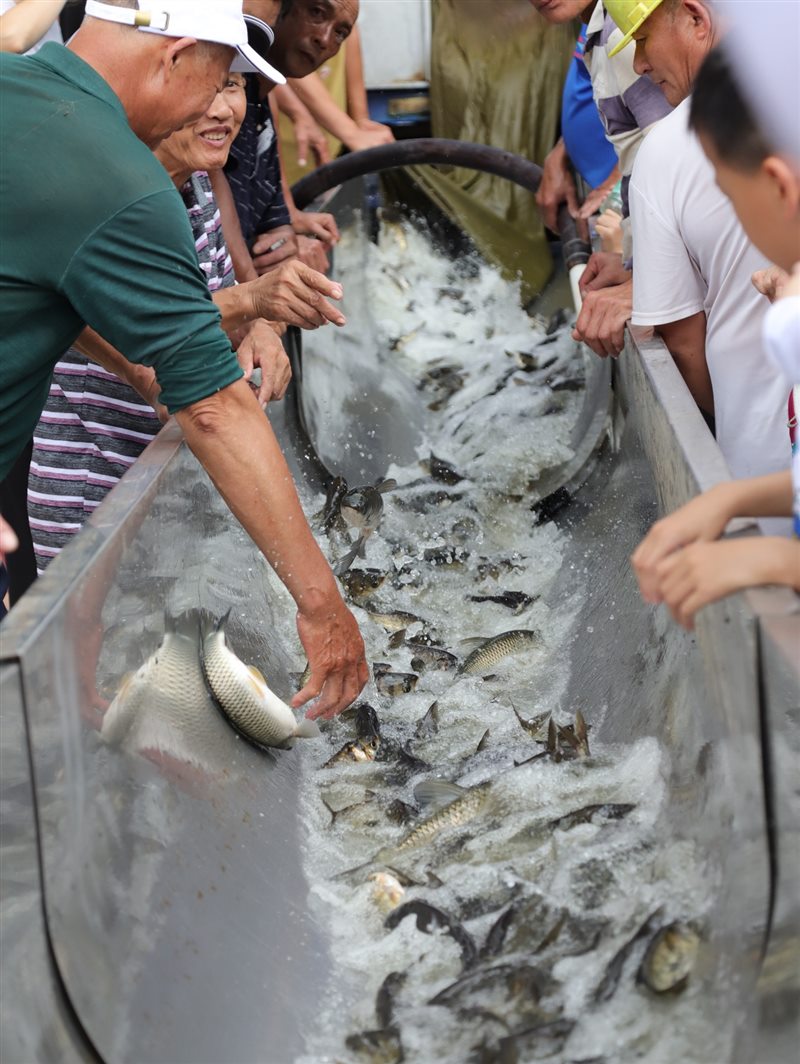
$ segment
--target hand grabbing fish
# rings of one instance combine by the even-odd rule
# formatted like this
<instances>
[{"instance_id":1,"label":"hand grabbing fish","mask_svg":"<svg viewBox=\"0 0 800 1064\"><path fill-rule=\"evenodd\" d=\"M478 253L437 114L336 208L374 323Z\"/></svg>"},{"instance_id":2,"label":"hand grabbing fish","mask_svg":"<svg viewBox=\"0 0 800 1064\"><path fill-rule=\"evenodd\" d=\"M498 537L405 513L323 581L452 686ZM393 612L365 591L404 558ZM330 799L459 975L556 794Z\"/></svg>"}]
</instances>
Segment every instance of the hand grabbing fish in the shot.
<instances>
[{"instance_id":1,"label":"hand grabbing fish","mask_svg":"<svg viewBox=\"0 0 800 1064\"><path fill-rule=\"evenodd\" d=\"M203 612L200 619L201 659L203 674L214 702L231 725L244 739L261 748L287 746L294 737L311 738L321 734L318 725L307 717L298 723L291 709L269 689L262 675L255 667L246 665L227 646L224 629L228 613L217 624L208 613Z\"/></svg>"},{"instance_id":2,"label":"hand grabbing fish","mask_svg":"<svg viewBox=\"0 0 800 1064\"><path fill-rule=\"evenodd\" d=\"M353 547L337 564L333 571L338 577L346 573L357 558L364 558L366 541L379 525L383 512L383 494L394 489L398 485L394 479L386 479L373 486L358 487L349 490L340 498L339 513L347 525L358 530L359 535Z\"/></svg>"}]
</instances>

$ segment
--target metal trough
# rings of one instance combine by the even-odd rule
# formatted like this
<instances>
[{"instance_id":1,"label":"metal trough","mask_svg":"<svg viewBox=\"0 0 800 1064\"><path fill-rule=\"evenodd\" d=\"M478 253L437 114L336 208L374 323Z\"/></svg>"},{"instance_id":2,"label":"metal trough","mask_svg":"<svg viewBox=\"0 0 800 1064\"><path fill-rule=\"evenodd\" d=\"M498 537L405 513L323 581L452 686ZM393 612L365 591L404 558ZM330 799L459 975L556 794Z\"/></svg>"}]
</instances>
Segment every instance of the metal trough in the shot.
<instances>
[{"instance_id":1,"label":"metal trough","mask_svg":"<svg viewBox=\"0 0 800 1064\"><path fill-rule=\"evenodd\" d=\"M172 606L237 604L258 660L265 664L277 690L289 690L288 672L299 656L288 607L253 547L217 498L173 424L167 427L3 625L0 637L2 879L2 1059L7 1062L85 1061L283 1064L301 1055L321 997L327 993L330 961L326 930L310 914L298 847L297 750L266 760L221 729L213 743L193 735L177 735L173 756L131 757L100 742L94 688L113 684L158 644L161 632L148 631L128 592L148 586ZM628 556L661 507L674 507L728 474L724 462L662 344L630 337L613 374L617 448L604 454L569 507L570 547L548 593L554 600L582 580L585 602L567 644L575 699L588 690L610 706L602 737L614 741L654 735L670 750L670 808L675 834L697 842L718 874L708 962L702 976L710 1023L735 1030L733 1061L789 1061L797 1043L799 905L796 777L800 719L800 615L796 596L774 590L738 595L703 612L693 638L639 600ZM320 487L289 401L269 414L297 477ZM225 557L207 554L207 532L227 528ZM609 396L604 366L592 389L592 402L606 412Z\"/></svg>"}]
</instances>

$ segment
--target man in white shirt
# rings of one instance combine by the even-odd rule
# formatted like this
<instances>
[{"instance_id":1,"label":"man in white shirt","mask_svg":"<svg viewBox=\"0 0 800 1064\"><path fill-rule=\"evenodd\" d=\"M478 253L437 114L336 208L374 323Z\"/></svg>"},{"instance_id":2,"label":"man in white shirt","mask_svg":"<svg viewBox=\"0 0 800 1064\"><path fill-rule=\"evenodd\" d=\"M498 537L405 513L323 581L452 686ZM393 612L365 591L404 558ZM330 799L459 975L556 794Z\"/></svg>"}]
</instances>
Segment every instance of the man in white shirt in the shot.
<instances>
[{"instance_id":1,"label":"man in white shirt","mask_svg":"<svg viewBox=\"0 0 800 1064\"><path fill-rule=\"evenodd\" d=\"M635 69L657 83L676 110L653 129L636 157L630 188L634 257L633 325L652 326L663 338L701 410L715 418L717 440L734 477L753 477L787 468L791 459L785 412L789 385L778 371L765 362L761 353L761 330L768 303L750 285L751 274L767 265L766 259L750 244L727 197L717 187L712 169L695 135L688 128L689 97L698 68L721 34L712 5L705 0L662 0L642 22L628 28L627 37L636 40Z\"/></svg>"}]
</instances>

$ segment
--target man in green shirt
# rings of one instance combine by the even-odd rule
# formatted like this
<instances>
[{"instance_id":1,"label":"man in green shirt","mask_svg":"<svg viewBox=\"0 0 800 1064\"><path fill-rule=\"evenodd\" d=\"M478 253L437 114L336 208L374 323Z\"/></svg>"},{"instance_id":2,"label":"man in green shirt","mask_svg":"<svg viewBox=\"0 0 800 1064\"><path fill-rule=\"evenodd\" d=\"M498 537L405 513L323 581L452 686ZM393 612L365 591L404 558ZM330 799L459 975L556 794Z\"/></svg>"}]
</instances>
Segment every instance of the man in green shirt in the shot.
<instances>
[{"instance_id":1,"label":"man in green shirt","mask_svg":"<svg viewBox=\"0 0 800 1064\"><path fill-rule=\"evenodd\" d=\"M30 438L46 399L52 366L88 324L133 362L155 368L163 403L175 414L191 447L230 506L290 591L298 607L298 629L311 665L311 680L294 700L299 706L322 691L313 715L332 716L355 698L367 679L363 642L334 578L307 525L288 470L268 422L242 376L197 263L192 234L180 196L149 149L174 130L199 119L225 79L236 50L269 78L281 78L249 44L239 0L215 0L213 5L186 0L155 0L151 11L133 9L134 0L88 1L86 19L67 49L49 44L35 57L0 56L0 135L3 145L0 174L0 479L4 478ZM292 263L274 284L282 319L306 325L345 320L323 296L341 297L341 289L311 271Z\"/></svg>"}]
</instances>

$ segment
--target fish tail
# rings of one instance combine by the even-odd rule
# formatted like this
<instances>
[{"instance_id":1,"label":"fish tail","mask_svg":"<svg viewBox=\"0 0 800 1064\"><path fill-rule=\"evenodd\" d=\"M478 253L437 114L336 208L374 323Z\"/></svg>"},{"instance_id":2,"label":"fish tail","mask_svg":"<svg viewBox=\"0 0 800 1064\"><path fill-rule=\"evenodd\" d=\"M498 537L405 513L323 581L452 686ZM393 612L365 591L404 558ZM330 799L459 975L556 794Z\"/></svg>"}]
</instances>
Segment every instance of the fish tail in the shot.
<instances>
[{"instance_id":1,"label":"fish tail","mask_svg":"<svg viewBox=\"0 0 800 1064\"><path fill-rule=\"evenodd\" d=\"M320 729L317 722L305 716L298 724L295 730L294 735L299 738L315 738L321 735Z\"/></svg>"},{"instance_id":2,"label":"fish tail","mask_svg":"<svg viewBox=\"0 0 800 1064\"><path fill-rule=\"evenodd\" d=\"M202 626L202 617L207 611L201 608L191 608L176 615L171 614L165 610L165 633L181 636L196 642L201 638L200 634Z\"/></svg>"},{"instance_id":3,"label":"fish tail","mask_svg":"<svg viewBox=\"0 0 800 1064\"><path fill-rule=\"evenodd\" d=\"M214 615L209 609L202 608L193 611L194 615L195 637L199 637L200 645L204 644L206 639L220 629L229 615L230 610L226 613L224 618L218 622Z\"/></svg>"},{"instance_id":4,"label":"fish tail","mask_svg":"<svg viewBox=\"0 0 800 1064\"><path fill-rule=\"evenodd\" d=\"M355 545L337 564L333 570L336 576L342 576L349 570L356 558L365 556L364 537L360 536Z\"/></svg>"}]
</instances>

